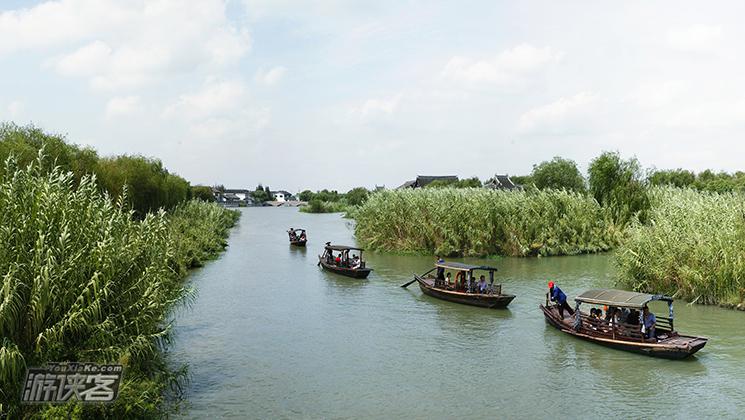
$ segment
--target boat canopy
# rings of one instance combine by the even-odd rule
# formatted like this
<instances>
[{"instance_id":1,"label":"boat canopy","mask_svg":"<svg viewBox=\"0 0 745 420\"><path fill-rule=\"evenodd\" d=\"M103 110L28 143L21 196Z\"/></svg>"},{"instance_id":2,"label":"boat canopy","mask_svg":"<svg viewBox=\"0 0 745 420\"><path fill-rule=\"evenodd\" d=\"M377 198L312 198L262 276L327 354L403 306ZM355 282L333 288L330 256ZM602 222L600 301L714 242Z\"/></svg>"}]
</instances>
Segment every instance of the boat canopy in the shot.
<instances>
[{"instance_id":1,"label":"boat canopy","mask_svg":"<svg viewBox=\"0 0 745 420\"><path fill-rule=\"evenodd\" d=\"M355 247L342 245L334 245L326 244L325 249L333 251L340 251L353 250L364 251L362 250L364 249Z\"/></svg>"},{"instance_id":2,"label":"boat canopy","mask_svg":"<svg viewBox=\"0 0 745 420\"><path fill-rule=\"evenodd\" d=\"M497 268L493 267L477 265L473 265L456 262L443 262L441 263L435 263L436 267L454 270L463 271L481 270L492 271L497 271Z\"/></svg>"},{"instance_id":3,"label":"boat canopy","mask_svg":"<svg viewBox=\"0 0 745 420\"><path fill-rule=\"evenodd\" d=\"M654 295L650 294L626 291L610 289L593 289L585 292L576 298L577 303L584 303L632 308L643 308L649 302L659 300L668 302L668 304L672 304L673 298L663 295Z\"/></svg>"},{"instance_id":4,"label":"boat canopy","mask_svg":"<svg viewBox=\"0 0 745 420\"><path fill-rule=\"evenodd\" d=\"M292 228L288 231L296 232L300 231L301 232L305 232L305 229L299 228Z\"/></svg>"}]
</instances>

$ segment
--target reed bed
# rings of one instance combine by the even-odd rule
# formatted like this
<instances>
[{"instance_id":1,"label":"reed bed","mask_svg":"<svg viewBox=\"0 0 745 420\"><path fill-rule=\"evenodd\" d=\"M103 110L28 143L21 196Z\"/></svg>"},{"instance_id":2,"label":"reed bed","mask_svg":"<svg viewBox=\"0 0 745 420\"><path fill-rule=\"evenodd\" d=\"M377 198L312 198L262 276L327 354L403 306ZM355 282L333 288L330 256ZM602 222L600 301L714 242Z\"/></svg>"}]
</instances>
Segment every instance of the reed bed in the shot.
<instances>
[{"instance_id":1,"label":"reed bed","mask_svg":"<svg viewBox=\"0 0 745 420\"><path fill-rule=\"evenodd\" d=\"M0 274L3 278L0 294L0 414L23 418L34 413L55 417L149 417L159 415L166 387L175 377L166 366L162 352L169 339L170 326L167 319L170 310L190 294L181 281L185 269L215 252L224 242L209 246L216 236L204 230L217 227L221 239L236 216L223 214L223 210L204 202L184 204L169 215L162 211L149 214L139 221L121 202L114 203L101 191L93 177L85 176L77 182L73 174L59 169L45 170L41 158L24 169L11 157L5 163L5 176L0 183ZM125 376L117 401L106 406L69 404L59 407L20 406L18 402L24 372L27 367L40 366L49 361L86 361L124 364Z\"/></svg>"},{"instance_id":2,"label":"reed bed","mask_svg":"<svg viewBox=\"0 0 745 420\"><path fill-rule=\"evenodd\" d=\"M476 188L456 189L455 188L384 191L372 194L367 202L355 211L357 239L362 245L375 250L409 253L435 253L451 256L482 256L486 255L531 256L567 255L607 251L619 243L622 233L613 223L609 215L594 199L578 193L556 190L530 191L499 191Z\"/></svg>"},{"instance_id":3,"label":"reed bed","mask_svg":"<svg viewBox=\"0 0 745 420\"><path fill-rule=\"evenodd\" d=\"M665 293L693 302L704 304L736 304L743 301L745 294L745 197L742 193L710 193L672 187L658 187L650 189L651 207L647 224L633 223L628 229L628 238L616 251L616 262L619 268L619 277L622 284L635 290L653 293Z\"/></svg>"}]
</instances>

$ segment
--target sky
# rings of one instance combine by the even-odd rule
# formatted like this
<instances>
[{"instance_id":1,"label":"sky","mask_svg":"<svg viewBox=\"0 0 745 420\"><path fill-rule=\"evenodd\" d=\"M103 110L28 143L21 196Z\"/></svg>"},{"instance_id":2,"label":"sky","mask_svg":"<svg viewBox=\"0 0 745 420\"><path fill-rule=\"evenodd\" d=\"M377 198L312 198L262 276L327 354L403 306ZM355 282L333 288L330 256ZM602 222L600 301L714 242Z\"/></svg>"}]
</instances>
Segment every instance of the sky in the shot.
<instances>
[{"instance_id":1,"label":"sky","mask_svg":"<svg viewBox=\"0 0 745 420\"><path fill-rule=\"evenodd\" d=\"M557 156L575 160L582 171L601 151L619 151L623 157L637 157L645 167L735 171L745 169L745 29L745 3L709 1L489 1L191 0L79 0L33 1L3 0L0 4L0 120L35 125L78 144L95 147L101 155L136 154L160 158L166 167L195 184L222 184L230 188L253 188L259 183L290 191L399 185L417 175L455 175L485 179L496 173L529 174L533 165Z\"/></svg>"}]
</instances>

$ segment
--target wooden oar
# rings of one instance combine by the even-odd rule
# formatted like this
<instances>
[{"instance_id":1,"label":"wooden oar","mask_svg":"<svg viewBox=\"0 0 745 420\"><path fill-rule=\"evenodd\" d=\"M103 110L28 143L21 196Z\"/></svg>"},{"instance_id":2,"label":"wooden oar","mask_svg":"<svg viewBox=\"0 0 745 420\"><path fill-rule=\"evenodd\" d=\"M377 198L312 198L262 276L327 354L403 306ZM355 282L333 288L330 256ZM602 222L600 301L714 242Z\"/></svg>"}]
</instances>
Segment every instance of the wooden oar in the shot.
<instances>
[{"instance_id":1,"label":"wooden oar","mask_svg":"<svg viewBox=\"0 0 745 420\"><path fill-rule=\"evenodd\" d=\"M402 288L406 288L413 283L417 281L416 276L416 274L414 280L411 281L405 284L401 285ZM438 267L434 267L436 268L433 268L428 271L420 276L421 277L423 277L436 269Z\"/></svg>"}]
</instances>

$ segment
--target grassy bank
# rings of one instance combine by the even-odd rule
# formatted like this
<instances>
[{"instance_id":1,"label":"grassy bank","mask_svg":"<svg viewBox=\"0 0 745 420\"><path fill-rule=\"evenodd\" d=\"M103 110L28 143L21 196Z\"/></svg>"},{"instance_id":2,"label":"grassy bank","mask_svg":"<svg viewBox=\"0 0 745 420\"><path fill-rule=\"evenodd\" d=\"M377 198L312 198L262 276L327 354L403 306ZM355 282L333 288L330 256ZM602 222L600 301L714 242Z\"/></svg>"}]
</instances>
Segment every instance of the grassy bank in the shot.
<instances>
[{"instance_id":1,"label":"grassy bank","mask_svg":"<svg viewBox=\"0 0 745 420\"><path fill-rule=\"evenodd\" d=\"M593 199L581 194L556 190L511 192L472 188L464 189L427 189L384 191L373 194L355 213L357 238L362 245L371 249L398 252L424 252L448 255L480 256L487 255L527 256L532 255L566 255L606 251L618 244L622 234L612 222L606 211Z\"/></svg>"},{"instance_id":2,"label":"grassy bank","mask_svg":"<svg viewBox=\"0 0 745 420\"><path fill-rule=\"evenodd\" d=\"M2 412L12 418L41 413L53 417L106 417L123 418L159 416L163 413L165 390L179 381L179 376L166 367L162 351L168 343L170 327L167 318L170 310L189 294L182 281L187 268L199 265L224 247L228 229L236 222L237 214L203 202L185 202L170 212L158 211L137 219L123 204L116 205L90 176L79 177L59 168L48 170L49 163L40 159L28 167L20 167L12 158L6 162L0 190L0 266L3 282L0 292L0 401ZM18 401L25 368L41 365L49 361L86 361L124 364L125 373L118 400L109 405L20 406Z\"/></svg>"},{"instance_id":3,"label":"grassy bank","mask_svg":"<svg viewBox=\"0 0 745 420\"><path fill-rule=\"evenodd\" d=\"M329 213L346 212L349 207L345 200L337 201L324 201L313 199L306 206L300 207L299 211L306 213Z\"/></svg>"},{"instance_id":4,"label":"grassy bank","mask_svg":"<svg viewBox=\"0 0 745 420\"><path fill-rule=\"evenodd\" d=\"M627 240L621 245L616 253L620 281L623 285L640 291L665 293L694 302L705 304L734 304L742 302L745 294L745 196L741 193L710 193L670 187L650 189L651 205L648 224L635 223L629 227Z\"/></svg>"}]
</instances>

